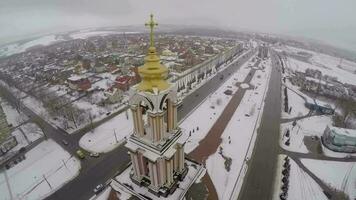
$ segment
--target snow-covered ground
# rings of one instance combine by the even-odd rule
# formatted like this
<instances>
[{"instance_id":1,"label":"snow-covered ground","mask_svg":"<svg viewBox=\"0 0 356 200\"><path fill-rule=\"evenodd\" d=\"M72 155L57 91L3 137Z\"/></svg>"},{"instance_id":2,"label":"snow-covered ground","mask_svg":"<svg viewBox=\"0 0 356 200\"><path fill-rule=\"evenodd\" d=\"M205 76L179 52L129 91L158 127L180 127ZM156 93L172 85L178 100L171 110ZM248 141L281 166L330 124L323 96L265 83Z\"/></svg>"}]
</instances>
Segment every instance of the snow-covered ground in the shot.
<instances>
[{"instance_id":1,"label":"snow-covered ground","mask_svg":"<svg viewBox=\"0 0 356 200\"><path fill-rule=\"evenodd\" d=\"M280 145L285 149L291 151L303 153L308 153L308 151L303 141L304 136L318 136L318 137L322 136L325 129L327 125L331 125L332 124L332 120L330 116L314 116L306 118L296 121L297 125L293 127L293 122L290 122L281 124L281 127L280 132L281 136ZM287 142L288 137L284 136L288 128L290 130L290 134L289 138L290 140L290 144L289 146L285 145L286 140Z\"/></svg>"},{"instance_id":2,"label":"snow-covered ground","mask_svg":"<svg viewBox=\"0 0 356 200\"><path fill-rule=\"evenodd\" d=\"M80 139L79 143L80 147L88 151L93 152L104 153L110 151L121 144L126 136L127 136L131 133L133 129L133 125L131 113L128 109L127 112L123 112L91 131L87 133Z\"/></svg>"},{"instance_id":3,"label":"snow-covered ground","mask_svg":"<svg viewBox=\"0 0 356 200\"><path fill-rule=\"evenodd\" d=\"M308 63L297 60L292 58L288 58L287 67L295 71L306 72L304 71L308 68L321 71L323 75L328 75L333 77L337 77L340 82L344 83L355 84L356 76L356 74L350 72L343 69L337 67L336 65L334 66L327 63L325 63L329 65L320 65L316 62ZM318 62L319 61L321 59L317 58ZM315 59L314 57L311 59Z\"/></svg>"},{"instance_id":4,"label":"snow-covered ground","mask_svg":"<svg viewBox=\"0 0 356 200\"><path fill-rule=\"evenodd\" d=\"M336 189L344 192L352 199L356 199L356 167L354 162L342 162L328 161L308 159L301 159L302 163L313 173L327 184Z\"/></svg>"},{"instance_id":5,"label":"snow-covered ground","mask_svg":"<svg viewBox=\"0 0 356 200\"><path fill-rule=\"evenodd\" d=\"M123 34L124 32L114 31L81 31L79 32L75 32L77 33L70 34L70 37L74 39L85 39L94 36L104 36L114 34ZM132 34L137 33L139 32L125 32L126 34Z\"/></svg>"},{"instance_id":6,"label":"snow-covered ground","mask_svg":"<svg viewBox=\"0 0 356 200\"><path fill-rule=\"evenodd\" d=\"M281 100L282 106L282 118L288 119L300 116L303 116L309 113L309 109L305 107L305 100L293 90L287 89L288 99L288 105L290 109L291 107L291 112L289 113L284 112L284 91L282 91L282 102Z\"/></svg>"},{"instance_id":7,"label":"snow-covered ground","mask_svg":"<svg viewBox=\"0 0 356 200\"><path fill-rule=\"evenodd\" d=\"M226 95L223 93L227 90L231 90L234 94L238 89L236 83L242 82L251 70L246 63L236 72L218 88L215 92L211 94L184 119L180 125L186 138L191 130L191 135L188 140L185 146L185 152L188 153L195 149L199 145L199 141L203 139L209 131L217 119L218 119L225 107L231 99L233 95ZM197 132L197 127L200 129ZM192 132L194 128L194 133Z\"/></svg>"},{"instance_id":8,"label":"snow-covered ground","mask_svg":"<svg viewBox=\"0 0 356 200\"><path fill-rule=\"evenodd\" d=\"M224 156L232 159L230 171L226 171L224 163L224 158L220 155L218 151L209 157L206 162L207 171L210 176L218 194L219 199L236 199L239 192L247 169L246 160L248 160L251 155L263 110L265 94L268 89L268 82L271 70L270 60L264 72L260 70L257 70L250 84L257 87L253 90L247 90L239 106L230 120L222 135L222 153Z\"/></svg>"},{"instance_id":9,"label":"snow-covered ground","mask_svg":"<svg viewBox=\"0 0 356 200\"><path fill-rule=\"evenodd\" d=\"M28 49L39 45L47 46L54 43L67 40L60 35L45 35L47 36L42 36L32 40L30 40L26 42L17 42L13 43L3 46L0 47L0 57L5 56L9 56L15 54L24 52ZM70 34L69 36L74 39L84 39L88 38L92 36L104 36L112 34L121 34L124 32L113 31L107 31L87 30L83 30ZM139 32L125 32L127 34L132 34L137 33Z\"/></svg>"},{"instance_id":10,"label":"snow-covered ground","mask_svg":"<svg viewBox=\"0 0 356 200\"><path fill-rule=\"evenodd\" d=\"M343 69L352 73L356 70L356 63L348 60L342 59L332 56L316 52L299 48L294 47L290 46L286 46L285 49L286 50L291 52L296 53L303 51L309 53L313 55L310 60L310 62L315 63L321 65L325 65L323 66L332 68L337 66L340 65L342 69Z\"/></svg>"},{"instance_id":11,"label":"snow-covered ground","mask_svg":"<svg viewBox=\"0 0 356 200\"><path fill-rule=\"evenodd\" d=\"M0 171L0 189L1 199L7 200L8 199L26 199L30 200L41 199L47 196L58 189L67 182L74 178L79 173L80 167L80 163L76 158L72 156L56 143L51 140L44 141L25 154L26 159L7 170Z\"/></svg>"},{"instance_id":12,"label":"snow-covered ground","mask_svg":"<svg viewBox=\"0 0 356 200\"><path fill-rule=\"evenodd\" d=\"M6 116L7 123L12 125L12 127L18 127L12 131L10 135L15 136L18 143L15 147L10 150L9 152L15 152L19 150L23 147L25 147L38 139L44 136L43 132L35 123L25 122L28 118L26 115L21 112L19 112L6 101L5 100L0 98L0 102L3 110Z\"/></svg>"},{"instance_id":13,"label":"snow-covered ground","mask_svg":"<svg viewBox=\"0 0 356 200\"><path fill-rule=\"evenodd\" d=\"M43 36L33 40L23 43L15 43L0 47L0 57L5 56L9 56L15 54L24 52L28 49L35 46L40 45L46 46L54 43L59 41L63 41L63 38L59 37L55 35L46 35L48 36Z\"/></svg>"},{"instance_id":14,"label":"snow-covered ground","mask_svg":"<svg viewBox=\"0 0 356 200\"><path fill-rule=\"evenodd\" d=\"M6 116L6 121L7 119L8 124L12 124L12 126L16 126L22 123L28 119L28 117L22 113L20 112L19 112L6 101L0 98L0 102L3 110Z\"/></svg>"},{"instance_id":15,"label":"snow-covered ground","mask_svg":"<svg viewBox=\"0 0 356 200\"><path fill-rule=\"evenodd\" d=\"M290 166L291 164L289 182L288 196L287 200L303 200L301 199L310 200L327 200L327 197L324 195L322 190L318 184L305 172L295 163L293 159L290 159ZM282 176L281 172L283 167L283 161L284 155L279 155L279 168L275 185L274 190L274 195L273 200L280 200L279 195L281 192L281 182Z\"/></svg>"},{"instance_id":16,"label":"snow-covered ground","mask_svg":"<svg viewBox=\"0 0 356 200\"><path fill-rule=\"evenodd\" d=\"M44 136L44 134L43 132L36 124L32 123L27 123L23 125L14 130L11 134L13 136L15 136L18 143L14 148L9 151L10 152L16 152L22 148L27 146L34 142L38 139Z\"/></svg>"}]
</instances>

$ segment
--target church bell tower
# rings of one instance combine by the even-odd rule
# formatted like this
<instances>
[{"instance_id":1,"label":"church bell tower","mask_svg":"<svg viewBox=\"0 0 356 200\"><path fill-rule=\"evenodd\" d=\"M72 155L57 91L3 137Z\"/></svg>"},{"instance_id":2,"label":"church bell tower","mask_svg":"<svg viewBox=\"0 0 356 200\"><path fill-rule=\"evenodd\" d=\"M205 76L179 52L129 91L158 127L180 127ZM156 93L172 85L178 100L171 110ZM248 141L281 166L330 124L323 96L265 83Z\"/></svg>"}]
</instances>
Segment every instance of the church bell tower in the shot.
<instances>
[{"instance_id":1,"label":"church bell tower","mask_svg":"<svg viewBox=\"0 0 356 200\"><path fill-rule=\"evenodd\" d=\"M132 168L130 176L134 183L147 187L149 191L158 196L166 196L174 192L179 182L182 181L187 173L188 169L185 163L184 147L184 143L180 141L182 133L177 124L177 109L178 103L176 85L167 81L168 69L160 63L160 58L157 54L154 44L154 28L158 25L153 19L151 14L149 23L144 24L150 28L150 44L144 65L138 68L142 81L131 88L130 93L129 105L132 113L134 125L133 132L127 140L126 147L128 148L132 164Z\"/></svg>"}]
</instances>

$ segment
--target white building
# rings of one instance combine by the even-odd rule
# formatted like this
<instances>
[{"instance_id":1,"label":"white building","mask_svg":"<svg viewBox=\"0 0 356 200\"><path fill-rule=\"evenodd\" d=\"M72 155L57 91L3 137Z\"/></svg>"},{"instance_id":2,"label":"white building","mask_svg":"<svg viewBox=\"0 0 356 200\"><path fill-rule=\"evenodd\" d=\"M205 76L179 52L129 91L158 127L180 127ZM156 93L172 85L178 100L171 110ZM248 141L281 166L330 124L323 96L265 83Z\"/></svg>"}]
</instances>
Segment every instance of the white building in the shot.
<instances>
[{"instance_id":1,"label":"white building","mask_svg":"<svg viewBox=\"0 0 356 200\"><path fill-rule=\"evenodd\" d=\"M330 149L334 151L341 152L353 153L356 152L356 130L350 129L340 128L331 126L327 126L322 137L322 139L323 145Z\"/></svg>"}]
</instances>

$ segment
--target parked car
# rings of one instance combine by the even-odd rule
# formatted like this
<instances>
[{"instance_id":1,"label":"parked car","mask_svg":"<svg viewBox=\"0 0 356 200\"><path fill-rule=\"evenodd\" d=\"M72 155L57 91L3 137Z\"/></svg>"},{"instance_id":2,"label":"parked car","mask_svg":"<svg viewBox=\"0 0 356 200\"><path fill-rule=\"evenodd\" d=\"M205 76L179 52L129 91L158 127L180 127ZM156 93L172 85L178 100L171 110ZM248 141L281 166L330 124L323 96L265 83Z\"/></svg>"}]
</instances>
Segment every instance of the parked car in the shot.
<instances>
[{"instance_id":1,"label":"parked car","mask_svg":"<svg viewBox=\"0 0 356 200\"><path fill-rule=\"evenodd\" d=\"M84 159L85 157L84 153L80 150L77 150L76 152L77 156L81 159Z\"/></svg>"},{"instance_id":2,"label":"parked car","mask_svg":"<svg viewBox=\"0 0 356 200\"><path fill-rule=\"evenodd\" d=\"M90 153L90 157L99 157L99 153Z\"/></svg>"},{"instance_id":3,"label":"parked car","mask_svg":"<svg viewBox=\"0 0 356 200\"><path fill-rule=\"evenodd\" d=\"M96 186L93 191L94 191L95 194L99 194L104 188L104 185L102 184L100 184Z\"/></svg>"}]
</instances>

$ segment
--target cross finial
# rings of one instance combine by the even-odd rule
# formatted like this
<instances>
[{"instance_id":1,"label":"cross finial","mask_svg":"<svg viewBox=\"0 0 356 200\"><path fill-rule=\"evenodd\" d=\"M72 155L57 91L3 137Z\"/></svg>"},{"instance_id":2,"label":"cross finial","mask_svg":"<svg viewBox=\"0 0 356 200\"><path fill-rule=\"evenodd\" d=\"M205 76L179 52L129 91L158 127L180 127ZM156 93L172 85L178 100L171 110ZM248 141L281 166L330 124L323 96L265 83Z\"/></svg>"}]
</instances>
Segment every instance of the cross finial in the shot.
<instances>
[{"instance_id":1,"label":"cross finial","mask_svg":"<svg viewBox=\"0 0 356 200\"><path fill-rule=\"evenodd\" d=\"M158 27L158 23L156 23L153 19L153 14L151 14L150 17L150 21L146 23L145 22L145 26L148 26L150 29L150 46L153 47L154 45L154 34L153 30L157 25Z\"/></svg>"}]
</instances>

